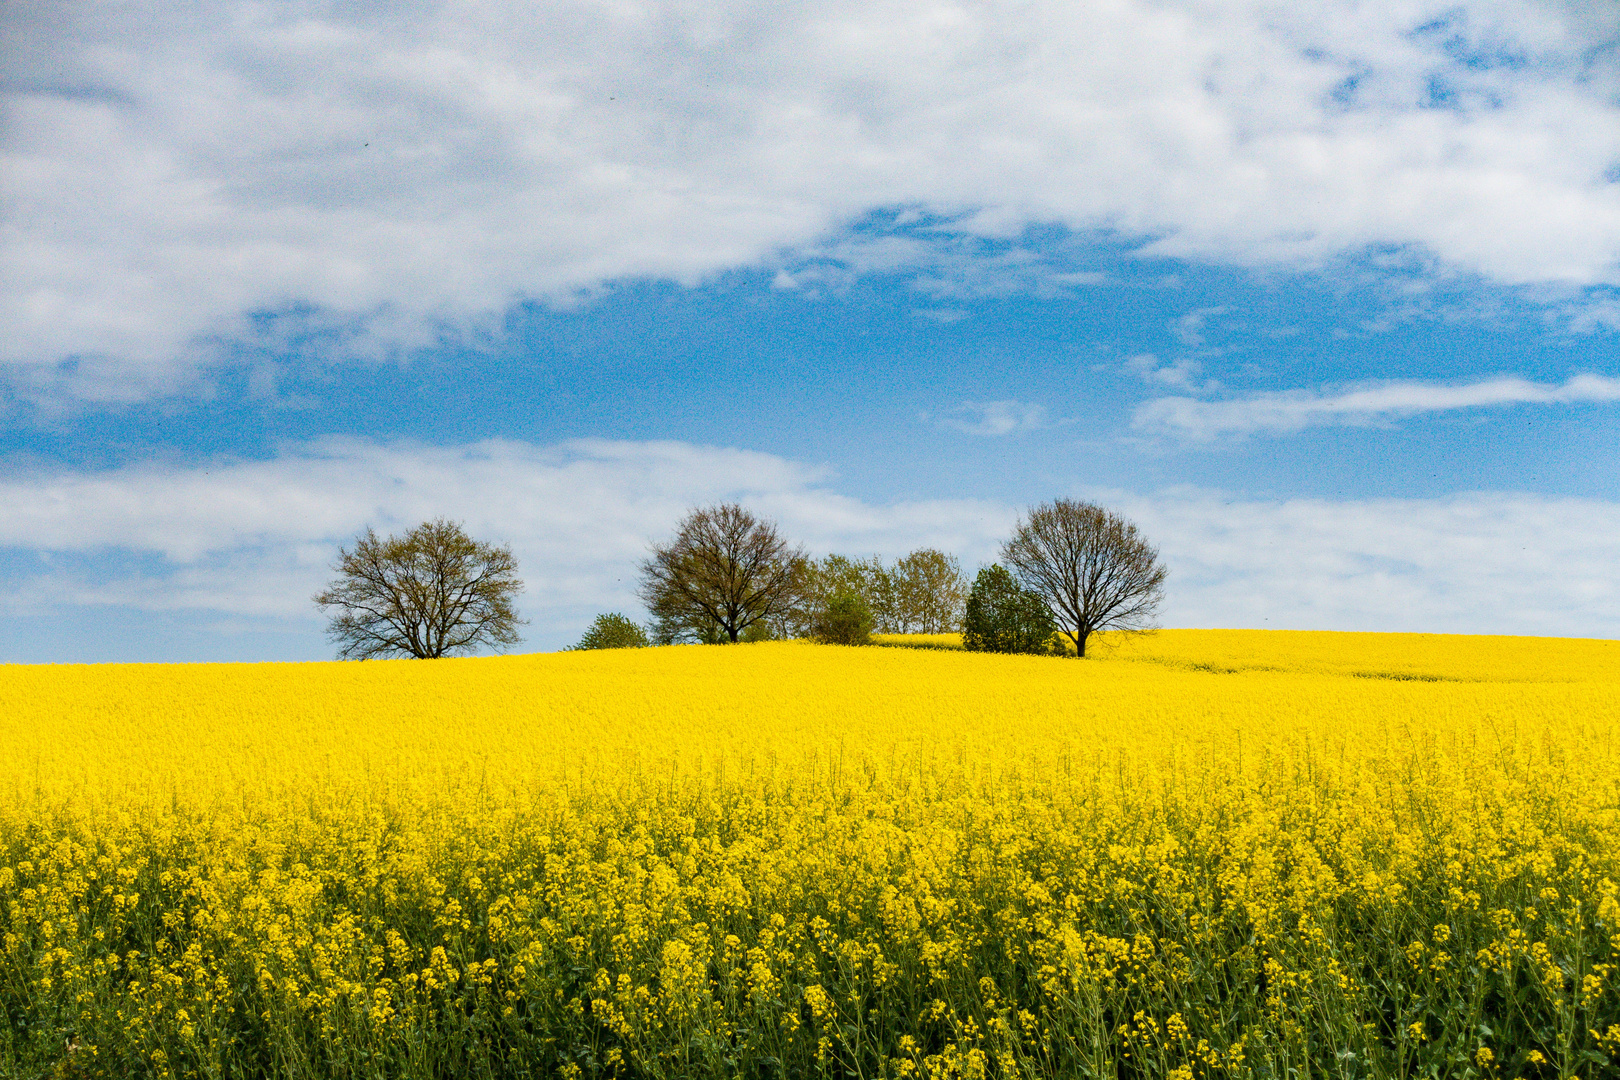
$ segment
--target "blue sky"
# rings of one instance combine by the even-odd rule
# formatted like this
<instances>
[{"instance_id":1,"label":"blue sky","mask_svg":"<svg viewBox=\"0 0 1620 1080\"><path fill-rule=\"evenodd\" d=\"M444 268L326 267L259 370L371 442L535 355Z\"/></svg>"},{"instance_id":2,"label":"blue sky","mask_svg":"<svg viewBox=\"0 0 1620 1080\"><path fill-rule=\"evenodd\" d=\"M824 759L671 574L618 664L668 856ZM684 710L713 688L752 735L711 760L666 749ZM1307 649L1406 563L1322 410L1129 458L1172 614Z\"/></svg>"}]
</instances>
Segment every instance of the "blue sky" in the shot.
<instances>
[{"instance_id":1,"label":"blue sky","mask_svg":"<svg viewBox=\"0 0 1620 1080\"><path fill-rule=\"evenodd\" d=\"M632 611L635 561L691 504L735 497L771 515L814 550L897 555L926 543L987 563L1022 506L1061 495L1097 499L1132 515L1171 567L1165 624L1620 636L1620 292L1620 19L1573 4L1328 3L1290 14L1252 3L1086 3L560 4L540 16L491 0L408 5L194 3L143 13L61 3L8 12L0 284L0 661L299 659L331 655L312 604L339 545L368 525L387 531L444 513L518 551L530 649L566 646L598 610Z\"/></svg>"}]
</instances>

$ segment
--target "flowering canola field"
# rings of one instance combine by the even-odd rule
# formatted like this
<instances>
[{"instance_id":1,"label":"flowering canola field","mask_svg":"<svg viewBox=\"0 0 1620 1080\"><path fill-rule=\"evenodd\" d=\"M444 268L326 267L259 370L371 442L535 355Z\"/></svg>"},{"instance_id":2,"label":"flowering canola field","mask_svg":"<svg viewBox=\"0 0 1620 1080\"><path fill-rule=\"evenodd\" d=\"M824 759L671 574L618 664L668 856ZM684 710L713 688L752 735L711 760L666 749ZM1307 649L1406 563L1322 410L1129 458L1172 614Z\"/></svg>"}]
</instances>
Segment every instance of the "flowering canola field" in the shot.
<instances>
[{"instance_id":1,"label":"flowering canola field","mask_svg":"<svg viewBox=\"0 0 1620 1080\"><path fill-rule=\"evenodd\" d=\"M684 647L441 661L232 665L13 666L0 671L0 1077L127 1077L1598 1077L1620 1075L1620 642L1236 631L1167 631L1111 644L1088 661L794 643Z\"/></svg>"}]
</instances>

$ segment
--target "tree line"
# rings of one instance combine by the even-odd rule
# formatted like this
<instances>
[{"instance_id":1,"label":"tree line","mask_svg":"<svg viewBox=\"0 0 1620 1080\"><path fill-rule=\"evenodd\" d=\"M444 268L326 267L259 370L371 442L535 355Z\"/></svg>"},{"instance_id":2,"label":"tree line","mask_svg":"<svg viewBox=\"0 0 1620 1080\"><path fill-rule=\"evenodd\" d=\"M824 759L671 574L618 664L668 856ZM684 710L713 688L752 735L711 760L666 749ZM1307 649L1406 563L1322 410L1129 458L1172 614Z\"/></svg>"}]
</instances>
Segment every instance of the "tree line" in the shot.
<instances>
[{"instance_id":1,"label":"tree line","mask_svg":"<svg viewBox=\"0 0 1620 1080\"><path fill-rule=\"evenodd\" d=\"M968 650L1085 656L1093 635L1106 630L1142 630L1152 625L1162 598L1165 570L1156 551L1132 522L1096 504L1058 498L1024 512L994 563L968 581L955 555L924 547L892 562L834 554L817 559L783 536L776 523L732 502L694 508L679 522L672 537L652 545L640 567L638 594L653 619L645 627L619 612L599 615L574 649L600 649L684 643L715 644L801 638L842 645L868 644L873 634L940 634L960 631ZM332 615L327 629L344 659L400 655L428 658L508 646L518 640L514 597L522 586L510 548L474 541L456 524L439 518L396 538L379 539L369 528L351 548L340 549L336 580L314 600Z\"/></svg>"}]
</instances>

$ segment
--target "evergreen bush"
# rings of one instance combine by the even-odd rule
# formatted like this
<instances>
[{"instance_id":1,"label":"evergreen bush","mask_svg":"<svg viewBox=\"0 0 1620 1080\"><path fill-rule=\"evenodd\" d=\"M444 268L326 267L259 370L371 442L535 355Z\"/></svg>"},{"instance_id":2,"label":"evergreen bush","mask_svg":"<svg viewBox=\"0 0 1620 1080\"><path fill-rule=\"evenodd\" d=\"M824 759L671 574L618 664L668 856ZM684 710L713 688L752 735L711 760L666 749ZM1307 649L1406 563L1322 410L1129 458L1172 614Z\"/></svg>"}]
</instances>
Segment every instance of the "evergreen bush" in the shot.
<instances>
[{"instance_id":1,"label":"evergreen bush","mask_svg":"<svg viewBox=\"0 0 1620 1080\"><path fill-rule=\"evenodd\" d=\"M1053 651L1053 639L1057 628L1052 613L1040 596L1019 586L1010 573L998 563L979 571L967 601L962 644L966 650L1008 653L1047 654Z\"/></svg>"}]
</instances>

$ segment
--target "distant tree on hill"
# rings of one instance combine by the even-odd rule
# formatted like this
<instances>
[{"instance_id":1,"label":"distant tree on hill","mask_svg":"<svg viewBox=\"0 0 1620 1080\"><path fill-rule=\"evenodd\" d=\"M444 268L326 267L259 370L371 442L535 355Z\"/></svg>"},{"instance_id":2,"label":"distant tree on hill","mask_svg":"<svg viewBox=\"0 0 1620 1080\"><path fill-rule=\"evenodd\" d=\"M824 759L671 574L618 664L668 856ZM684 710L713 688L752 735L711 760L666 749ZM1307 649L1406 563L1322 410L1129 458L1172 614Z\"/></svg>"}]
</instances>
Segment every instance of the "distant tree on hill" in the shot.
<instances>
[{"instance_id":1,"label":"distant tree on hill","mask_svg":"<svg viewBox=\"0 0 1620 1080\"><path fill-rule=\"evenodd\" d=\"M622 614L606 613L598 615L573 650L585 650L648 647L650 643L647 633L641 626Z\"/></svg>"},{"instance_id":2,"label":"distant tree on hill","mask_svg":"<svg viewBox=\"0 0 1620 1080\"><path fill-rule=\"evenodd\" d=\"M787 616L804 604L807 578L805 552L782 538L776 526L736 504L723 504L691 510L678 525L675 537L667 543L653 545L651 557L642 563L640 596L656 620L657 637L664 640L709 640L738 642L754 624Z\"/></svg>"},{"instance_id":3,"label":"distant tree on hill","mask_svg":"<svg viewBox=\"0 0 1620 1080\"><path fill-rule=\"evenodd\" d=\"M1153 548L1130 521L1095 504L1060 499L1029 510L1002 549L1002 558L1024 587L1041 596L1075 647L1077 657L1084 657L1090 635L1107 630L1137 631L1151 627L1162 597L1166 571Z\"/></svg>"},{"instance_id":4,"label":"distant tree on hill","mask_svg":"<svg viewBox=\"0 0 1620 1080\"><path fill-rule=\"evenodd\" d=\"M1006 568L994 563L978 573L966 603L963 625L963 645L966 650L1007 653L1048 653L1057 626L1043 598L1021 587Z\"/></svg>"},{"instance_id":5,"label":"distant tree on hill","mask_svg":"<svg viewBox=\"0 0 1620 1080\"><path fill-rule=\"evenodd\" d=\"M522 587L510 548L475 541L457 524L441 518L421 524L400 537L379 538L370 527L356 541L352 550L340 547L336 580L313 599L323 611L334 610L327 633L339 646L339 656L344 659L395 656L434 658L466 654L483 647L505 647L520 641L513 600Z\"/></svg>"}]
</instances>

